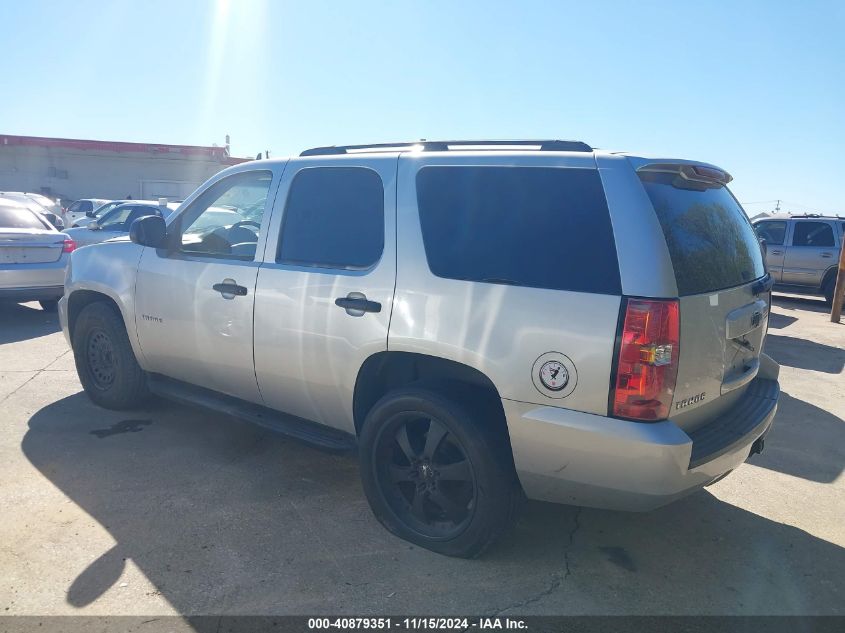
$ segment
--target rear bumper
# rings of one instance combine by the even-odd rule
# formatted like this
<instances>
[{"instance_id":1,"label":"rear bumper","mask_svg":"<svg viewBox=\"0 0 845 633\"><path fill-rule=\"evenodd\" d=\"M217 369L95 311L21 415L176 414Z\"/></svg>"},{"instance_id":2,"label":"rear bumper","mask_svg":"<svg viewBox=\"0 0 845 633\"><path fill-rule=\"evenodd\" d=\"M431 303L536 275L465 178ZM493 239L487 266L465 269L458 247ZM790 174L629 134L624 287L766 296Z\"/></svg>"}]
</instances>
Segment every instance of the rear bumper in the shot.
<instances>
[{"instance_id":1,"label":"rear bumper","mask_svg":"<svg viewBox=\"0 0 845 633\"><path fill-rule=\"evenodd\" d=\"M0 300L23 301L46 300L57 299L62 296L66 265L68 261L68 254L63 254L57 261L53 262L25 264L0 264Z\"/></svg>"},{"instance_id":2,"label":"rear bumper","mask_svg":"<svg viewBox=\"0 0 845 633\"><path fill-rule=\"evenodd\" d=\"M59 287L61 296L61 288L64 284L65 270L69 259L68 254L63 254L58 260L51 262L20 264L0 264L0 293L12 294L18 290Z\"/></svg>"},{"instance_id":3,"label":"rear bumper","mask_svg":"<svg viewBox=\"0 0 845 633\"><path fill-rule=\"evenodd\" d=\"M689 435L670 420L657 423L639 423L552 407L544 407L503 399L517 473L528 497L539 500L610 509L642 511L659 507L700 489L745 462L754 443L768 432L776 412L779 389L776 379L757 378L752 383L739 404L726 416Z\"/></svg>"},{"instance_id":4,"label":"rear bumper","mask_svg":"<svg viewBox=\"0 0 845 633\"><path fill-rule=\"evenodd\" d=\"M63 286L45 286L33 287L11 288L0 288L0 300L20 302L44 300L56 300L62 297L63 293Z\"/></svg>"}]
</instances>

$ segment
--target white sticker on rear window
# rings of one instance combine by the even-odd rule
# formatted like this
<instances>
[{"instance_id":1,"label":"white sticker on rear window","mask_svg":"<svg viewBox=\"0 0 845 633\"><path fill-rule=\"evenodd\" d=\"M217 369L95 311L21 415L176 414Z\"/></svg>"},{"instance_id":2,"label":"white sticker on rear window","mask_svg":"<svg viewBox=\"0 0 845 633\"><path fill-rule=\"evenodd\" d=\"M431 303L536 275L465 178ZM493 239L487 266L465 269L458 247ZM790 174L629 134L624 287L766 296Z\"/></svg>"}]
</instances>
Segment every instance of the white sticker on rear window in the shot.
<instances>
[{"instance_id":1,"label":"white sticker on rear window","mask_svg":"<svg viewBox=\"0 0 845 633\"><path fill-rule=\"evenodd\" d=\"M718 305L719 301L718 298L718 294L714 294L709 296L709 302L711 307L719 306Z\"/></svg>"}]
</instances>

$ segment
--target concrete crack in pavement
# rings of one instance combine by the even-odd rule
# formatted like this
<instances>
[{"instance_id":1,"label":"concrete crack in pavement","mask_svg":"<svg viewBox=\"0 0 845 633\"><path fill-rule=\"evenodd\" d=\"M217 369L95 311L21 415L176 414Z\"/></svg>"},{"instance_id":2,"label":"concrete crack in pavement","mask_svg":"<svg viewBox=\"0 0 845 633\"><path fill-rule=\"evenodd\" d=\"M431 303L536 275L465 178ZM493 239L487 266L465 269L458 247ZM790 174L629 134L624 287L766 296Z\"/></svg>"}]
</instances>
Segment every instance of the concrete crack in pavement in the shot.
<instances>
[{"instance_id":1,"label":"concrete crack in pavement","mask_svg":"<svg viewBox=\"0 0 845 633\"><path fill-rule=\"evenodd\" d=\"M568 542L564 550L564 569L563 573L559 572L552 574L550 583L548 587L542 591L524 600L506 607L497 611L493 617L497 617L513 609L523 607L537 602L557 590L571 574L570 561L570 550L573 544L575 535L581 528L580 519L582 508L578 507L573 517L573 526L569 533Z\"/></svg>"},{"instance_id":2,"label":"concrete crack in pavement","mask_svg":"<svg viewBox=\"0 0 845 633\"><path fill-rule=\"evenodd\" d=\"M50 368L53 364L72 351L69 349L63 352L58 356L42 368L34 371L33 375L13 390L0 400L0 404L2 404L21 389Z\"/></svg>"}]
</instances>

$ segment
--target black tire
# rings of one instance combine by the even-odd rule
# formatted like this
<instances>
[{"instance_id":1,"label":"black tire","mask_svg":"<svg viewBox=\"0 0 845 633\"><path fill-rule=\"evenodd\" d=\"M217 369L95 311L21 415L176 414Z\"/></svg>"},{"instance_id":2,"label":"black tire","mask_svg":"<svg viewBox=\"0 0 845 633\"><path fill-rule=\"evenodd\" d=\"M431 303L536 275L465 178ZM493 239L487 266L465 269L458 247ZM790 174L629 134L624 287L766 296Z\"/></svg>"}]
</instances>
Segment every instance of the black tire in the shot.
<instances>
[{"instance_id":1,"label":"black tire","mask_svg":"<svg viewBox=\"0 0 845 633\"><path fill-rule=\"evenodd\" d=\"M145 373L138 364L130 344L123 321L114 308L104 302L96 302L88 305L81 311L76 321L72 337L72 344L77 372L85 392L93 402L105 408L118 410L132 408L141 404L149 395Z\"/></svg>"},{"instance_id":2,"label":"black tire","mask_svg":"<svg viewBox=\"0 0 845 633\"><path fill-rule=\"evenodd\" d=\"M57 312L58 308L58 300L55 299L51 300L40 300L39 303L43 311L53 313Z\"/></svg>"},{"instance_id":3,"label":"black tire","mask_svg":"<svg viewBox=\"0 0 845 633\"><path fill-rule=\"evenodd\" d=\"M836 275L830 275L823 288L823 292L826 302L828 306L833 306L833 298L835 290L836 280ZM845 299L843 299L843 306L845 306Z\"/></svg>"},{"instance_id":4,"label":"black tire","mask_svg":"<svg viewBox=\"0 0 845 633\"><path fill-rule=\"evenodd\" d=\"M359 457L364 490L376 518L392 533L412 543L445 555L467 558L478 557L509 529L515 521L523 496L514 468L510 446L498 425L476 413L485 409L480 406L466 406L433 390L422 388L405 388L386 394L367 415L360 435Z\"/></svg>"}]
</instances>

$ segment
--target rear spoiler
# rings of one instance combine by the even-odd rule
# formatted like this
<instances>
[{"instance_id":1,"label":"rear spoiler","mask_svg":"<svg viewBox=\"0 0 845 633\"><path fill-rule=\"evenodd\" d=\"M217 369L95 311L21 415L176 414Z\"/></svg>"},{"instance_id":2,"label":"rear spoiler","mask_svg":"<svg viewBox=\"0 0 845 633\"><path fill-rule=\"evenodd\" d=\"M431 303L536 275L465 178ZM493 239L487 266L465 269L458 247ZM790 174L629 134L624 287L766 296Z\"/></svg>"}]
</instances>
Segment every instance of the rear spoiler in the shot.
<instances>
[{"instance_id":1,"label":"rear spoiler","mask_svg":"<svg viewBox=\"0 0 845 633\"><path fill-rule=\"evenodd\" d=\"M684 179L690 181L713 185L714 184L725 185L732 181L732 176L727 172L715 166L696 163L676 162L661 161L659 162L648 162L636 168L636 172L656 172L677 174Z\"/></svg>"}]
</instances>

